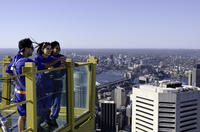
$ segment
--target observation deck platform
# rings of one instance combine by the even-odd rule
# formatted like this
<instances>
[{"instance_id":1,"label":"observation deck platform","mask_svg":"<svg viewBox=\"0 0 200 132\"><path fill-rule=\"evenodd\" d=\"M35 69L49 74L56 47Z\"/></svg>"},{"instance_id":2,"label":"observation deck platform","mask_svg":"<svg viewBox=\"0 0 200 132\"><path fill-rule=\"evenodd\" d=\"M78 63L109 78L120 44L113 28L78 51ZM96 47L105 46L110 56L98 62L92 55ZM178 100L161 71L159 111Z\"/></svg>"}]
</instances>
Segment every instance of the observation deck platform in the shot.
<instances>
[{"instance_id":1,"label":"observation deck platform","mask_svg":"<svg viewBox=\"0 0 200 132\"><path fill-rule=\"evenodd\" d=\"M52 129L50 131L63 132L90 132L94 130L95 124L95 91L96 73L96 69L97 59L93 56L88 59L87 62L78 62L74 63L72 59L66 59L66 63L64 67L53 68L46 70L37 70L35 63L29 62L25 63L22 74L10 77L5 71L6 67L11 61L10 57L6 56L0 63L0 94L1 98L0 107L0 122L1 126L0 131L17 131L17 121L18 115L17 110L17 106L22 104L26 104L26 129L23 131L27 132L31 131L33 132L37 132L38 123L37 118L37 103L36 88L37 90L36 84L39 79L37 77L38 74L49 74L50 78L48 78L49 80L54 79L54 75L59 75L57 74L63 73L62 77L58 78L62 81L63 86L61 90L57 91L57 93L51 93L54 94L61 94L61 106L59 116L57 120L58 128ZM14 78L20 77L25 76L26 97L26 101L16 103L13 101L11 99L14 93Z\"/></svg>"}]
</instances>

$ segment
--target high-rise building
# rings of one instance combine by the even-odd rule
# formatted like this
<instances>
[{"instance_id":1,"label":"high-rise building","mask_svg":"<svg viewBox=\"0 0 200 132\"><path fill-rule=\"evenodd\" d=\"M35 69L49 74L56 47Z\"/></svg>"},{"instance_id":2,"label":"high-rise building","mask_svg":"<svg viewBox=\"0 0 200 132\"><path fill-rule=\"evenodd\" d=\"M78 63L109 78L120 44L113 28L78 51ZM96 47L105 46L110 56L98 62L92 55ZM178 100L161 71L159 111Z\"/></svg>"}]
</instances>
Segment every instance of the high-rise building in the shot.
<instances>
[{"instance_id":1,"label":"high-rise building","mask_svg":"<svg viewBox=\"0 0 200 132\"><path fill-rule=\"evenodd\" d=\"M116 87L112 92L112 98L114 101L116 105L116 108L119 109L122 107L120 106L125 106L126 104L126 94L124 89L118 86L117 85L117 89Z\"/></svg>"},{"instance_id":2,"label":"high-rise building","mask_svg":"<svg viewBox=\"0 0 200 132\"><path fill-rule=\"evenodd\" d=\"M200 132L200 92L199 88L194 87L190 86L180 86L180 83L176 84L177 83L171 83L168 85L161 85L166 87L147 85L142 85L138 88L133 88L132 109L132 132L142 131L143 132L190 132Z\"/></svg>"},{"instance_id":3,"label":"high-rise building","mask_svg":"<svg viewBox=\"0 0 200 132\"><path fill-rule=\"evenodd\" d=\"M101 104L101 131L104 132L115 132L115 131L116 125L115 127L116 121L116 106L114 102L115 101L105 101L105 100L103 101L102 99Z\"/></svg>"},{"instance_id":4,"label":"high-rise building","mask_svg":"<svg viewBox=\"0 0 200 132\"><path fill-rule=\"evenodd\" d=\"M131 125L131 116L132 118L131 113L132 108L131 105L128 105L126 108L126 118L127 116L126 120L127 118L126 122L127 120L127 125Z\"/></svg>"},{"instance_id":5,"label":"high-rise building","mask_svg":"<svg viewBox=\"0 0 200 132\"><path fill-rule=\"evenodd\" d=\"M192 86L192 72L191 69L188 73L188 85Z\"/></svg>"},{"instance_id":6,"label":"high-rise building","mask_svg":"<svg viewBox=\"0 0 200 132\"><path fill-rule=\"evenodd\" d=\"M192 86L200 87L200 64L198 64L196 65L195 66L193 69L192 76Z\"/></svg>"},{"instance_id":7,"label":"high-rise building","mask_svg":"<svg viewBox=\"0 0 200 132\"><path fill-rule=\"evenodd\" d=\"M117 126L115 127L118 127L118 130L123 130L124 126L125 128L126 122L126 108L123 106L121 109L116 112L116 122Z\"/></svg>"}]
</instances>

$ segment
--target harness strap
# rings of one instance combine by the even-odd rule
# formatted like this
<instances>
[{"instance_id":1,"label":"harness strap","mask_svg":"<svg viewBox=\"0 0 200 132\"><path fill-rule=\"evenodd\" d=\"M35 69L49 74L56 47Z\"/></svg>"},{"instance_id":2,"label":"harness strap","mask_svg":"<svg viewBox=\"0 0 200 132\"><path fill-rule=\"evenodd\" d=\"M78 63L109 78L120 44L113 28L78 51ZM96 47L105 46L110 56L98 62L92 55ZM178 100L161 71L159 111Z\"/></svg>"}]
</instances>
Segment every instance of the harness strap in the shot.
<instances>
[{"instance_id":1,"label":"harness strap","mask_svg":"<svg viewBox=\"0 0 200 132\"><path fill-rule=\"evenodd\" d=\"M17 75L16 69L16 65L17 65L19 61L23 60L25 58L21 58L17 60L16 57L12 66L11 67L12 72L13 70L14 75ZM20 80L19 77L15 77L17 78L18 85L23 88L25 89L25 87Z\"/></svg>"},{"instance_id":2,"label":"harness strap","mask_svg":"<svg viewBox=\"0 0 200 132\"><path fill-rule=\"evenodd\" d=\"M62 76L61 78L56 78L52 80L62 80Z\"/></svg>"},{"instance_id":3,"label":"harness strap","mask_svg":"<svg viewBox=\"0 0 200 132\"><path fill-rule=\"evenodd\" d=\"M15 88L15 93L22 94L26 94L26 91L19 90Z\"/></svg>"}]
</instances>

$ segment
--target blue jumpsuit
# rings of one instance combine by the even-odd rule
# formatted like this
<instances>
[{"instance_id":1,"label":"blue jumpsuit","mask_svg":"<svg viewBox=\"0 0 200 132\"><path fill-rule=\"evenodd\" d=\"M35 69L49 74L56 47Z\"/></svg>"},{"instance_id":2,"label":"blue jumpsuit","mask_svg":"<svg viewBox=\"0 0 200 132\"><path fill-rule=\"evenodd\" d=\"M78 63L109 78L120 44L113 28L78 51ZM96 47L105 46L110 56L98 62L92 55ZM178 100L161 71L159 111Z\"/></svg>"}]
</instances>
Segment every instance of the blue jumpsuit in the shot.
<instances>
[{"instance_id":1,"label":"blue jumpsuit","mask_svg":"<svg viewBox=\"0 0 200 132\"><path fill-rule=\"evenodd\" d=\"M20 52L18 53L7 67L6 70L7 73L13 73L11 74L17 75L22 74L22 67L24 67L26 61L27 62L33 62L33 60L29 58L25 57L19 53L22 51L18 51ZM21 77L17 77L17 83L15 85L15 102L18 103L26 100L25 91L26 91L25 86L25 77L23 76ZM22 116L26 116L26 105L24 104L20 104L22 105L17 106L17 110L19 115Z\"/></svg>"},{"instance_id":2,"label":"blue jumpsuit","mask_svg":"<svg viewBox=\"0 0 200 132\"><path fill-rule=\"evenodd\" d=\"M38 107L40 110L38 111L40 114L42 118L41 118L40 122L44 122L42 121L49 119L51 105L52 103L53 89L54 89L53 84L53 79L52 81L53 76L52 72L46 73L42 72L37 74L37 79L36 83L37 91L37 96L39 100L37 101L38 103ZM49 58L44 58L43 56L39 56L35 58L35 62L38 67L38 70L43 70L48 69L43 65L46 63L52 62L55 59L51 56L47 57Z\"/></svg>"},{"instance_id":3,"label":"blue jumpsuit","mask_svg":"<svg viewBox=\"0 0 200 132\"><path fill-rule=\"evenodd\" d=\"M57 119L58 115L60 111L60 105L61 99L62 89L63 85L62 76L64 76L65 72L65 70L58 70L60 71L55 71L53 72L54 76L53 83L54 90L53 99L52 98L53 102L53 105L51 119L53 120ZM61 64L60 60L59 62L54 65L54 68L56 68L60 66ZM60 54L56 56L51 56L55 58L53 59L61 58L59 57L64 56Z\"/></svg>"}]
</instances>

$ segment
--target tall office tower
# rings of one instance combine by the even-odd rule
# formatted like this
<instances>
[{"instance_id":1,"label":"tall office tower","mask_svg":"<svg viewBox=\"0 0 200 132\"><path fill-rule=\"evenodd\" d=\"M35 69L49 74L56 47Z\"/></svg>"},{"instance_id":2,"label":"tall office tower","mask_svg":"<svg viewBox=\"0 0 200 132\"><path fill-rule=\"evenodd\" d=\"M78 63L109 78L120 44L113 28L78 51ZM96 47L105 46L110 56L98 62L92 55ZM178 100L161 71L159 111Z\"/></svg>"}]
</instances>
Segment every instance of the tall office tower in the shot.
<instances>
[{"instance_id":1,"label":"tall office tower","mask_svg":"<svg viewBox=\"0 0 200 132\"><path fill-rule=\"evenodd\" d=\"M126 123L126 109L124 105L121 109L116 112L116 128L118 128L118 130L121 130L125 127Z\"/></svg>"},{"instance_id":2,"label":"tall office tower","mask_svg":"<svg viewBox=\"0 0 200 132\"><path fill-rule=\"evenodd\" d=\"M85 77L89 75L88 74L87 69L83 66L81 67L75 67L74 72L74 101L75 99L74 103L74 107L79 108L84 108L86 107L87 97L87 86L88 82L87 82L88 80L87 79L89 78Z\"/></svg>"},{"instance_id":3,"label":"tall office tower","mask_svg":"<svg viewBox=\"0 0 200 132\"><path fill-rule=\"evenodd\" d=\"M118 87L113 90L112 93L112 98L116 104L116 108L119 109L122 107L120 106L125 106L126 104L126 94L124 89L118 86Z\"/></svg>"},{"instance_id":4,"label":"tall office tower","mask_svg":"<svg viewBox=\"0 0 200 132\"><path fill-rule=\"evenodd\" d=\"M140 60L140 65L143 65L143 60Z\"/></svg>"},{"instance_id":5,"label":"tall office tower","mask_svg":"<svg viewBox=\"0 0 200 132\"><path fill-rule=\"evenodd\" d=\"M200 87L200 64L198 64L196 65L195 66L193 69L192 76L192 86Z\"/></svg>"},{"instance_id":6,"label":"tall office tower","mask_svg":"<svg viewBox=\"0 0 200 132\"><path fill-rule=\"evenodd\" d=\"M114 102L115 101L107 101L103 100L105 101L101 101L101 131L104 132L115 132L116 116L116 106Z\"/></svg>"},{"instance_id":7,"label":"tall office tower","mask_svg":"<svg viewBox=\"0 0 200 132\"><path fill-rule=\"evenodd\" d=\"M131 113L132 109L131 105L128 105L126 108L126 115L127 121L126 119L127 125L131 125Z\"/></svg>"},{"instance_id":8,"label":"tall office tower","mask_svg":"<svg viewBox=\"0 0 200 132\"><path fill-rule=\"evenodd\" d=\"M188 71L188 85L191 86L192 86L192 71L190 71L192 70Z\"/></svg>"},{"instance_id":9,"label":"tall office tower","mask_svg":"<svg viewBox=\"0 0 200 132\"><path fill-rule=\"evenodd\" d=\"M138 88L133 88L133 92L132 115L132 132L189 132L200 132L200 92L199 88L194 87L190 86L179 86L181 84L171 83L168 85L164 85L167 87L162 87L147 85L142 85Z\"/></svg>"}]
</instances>

